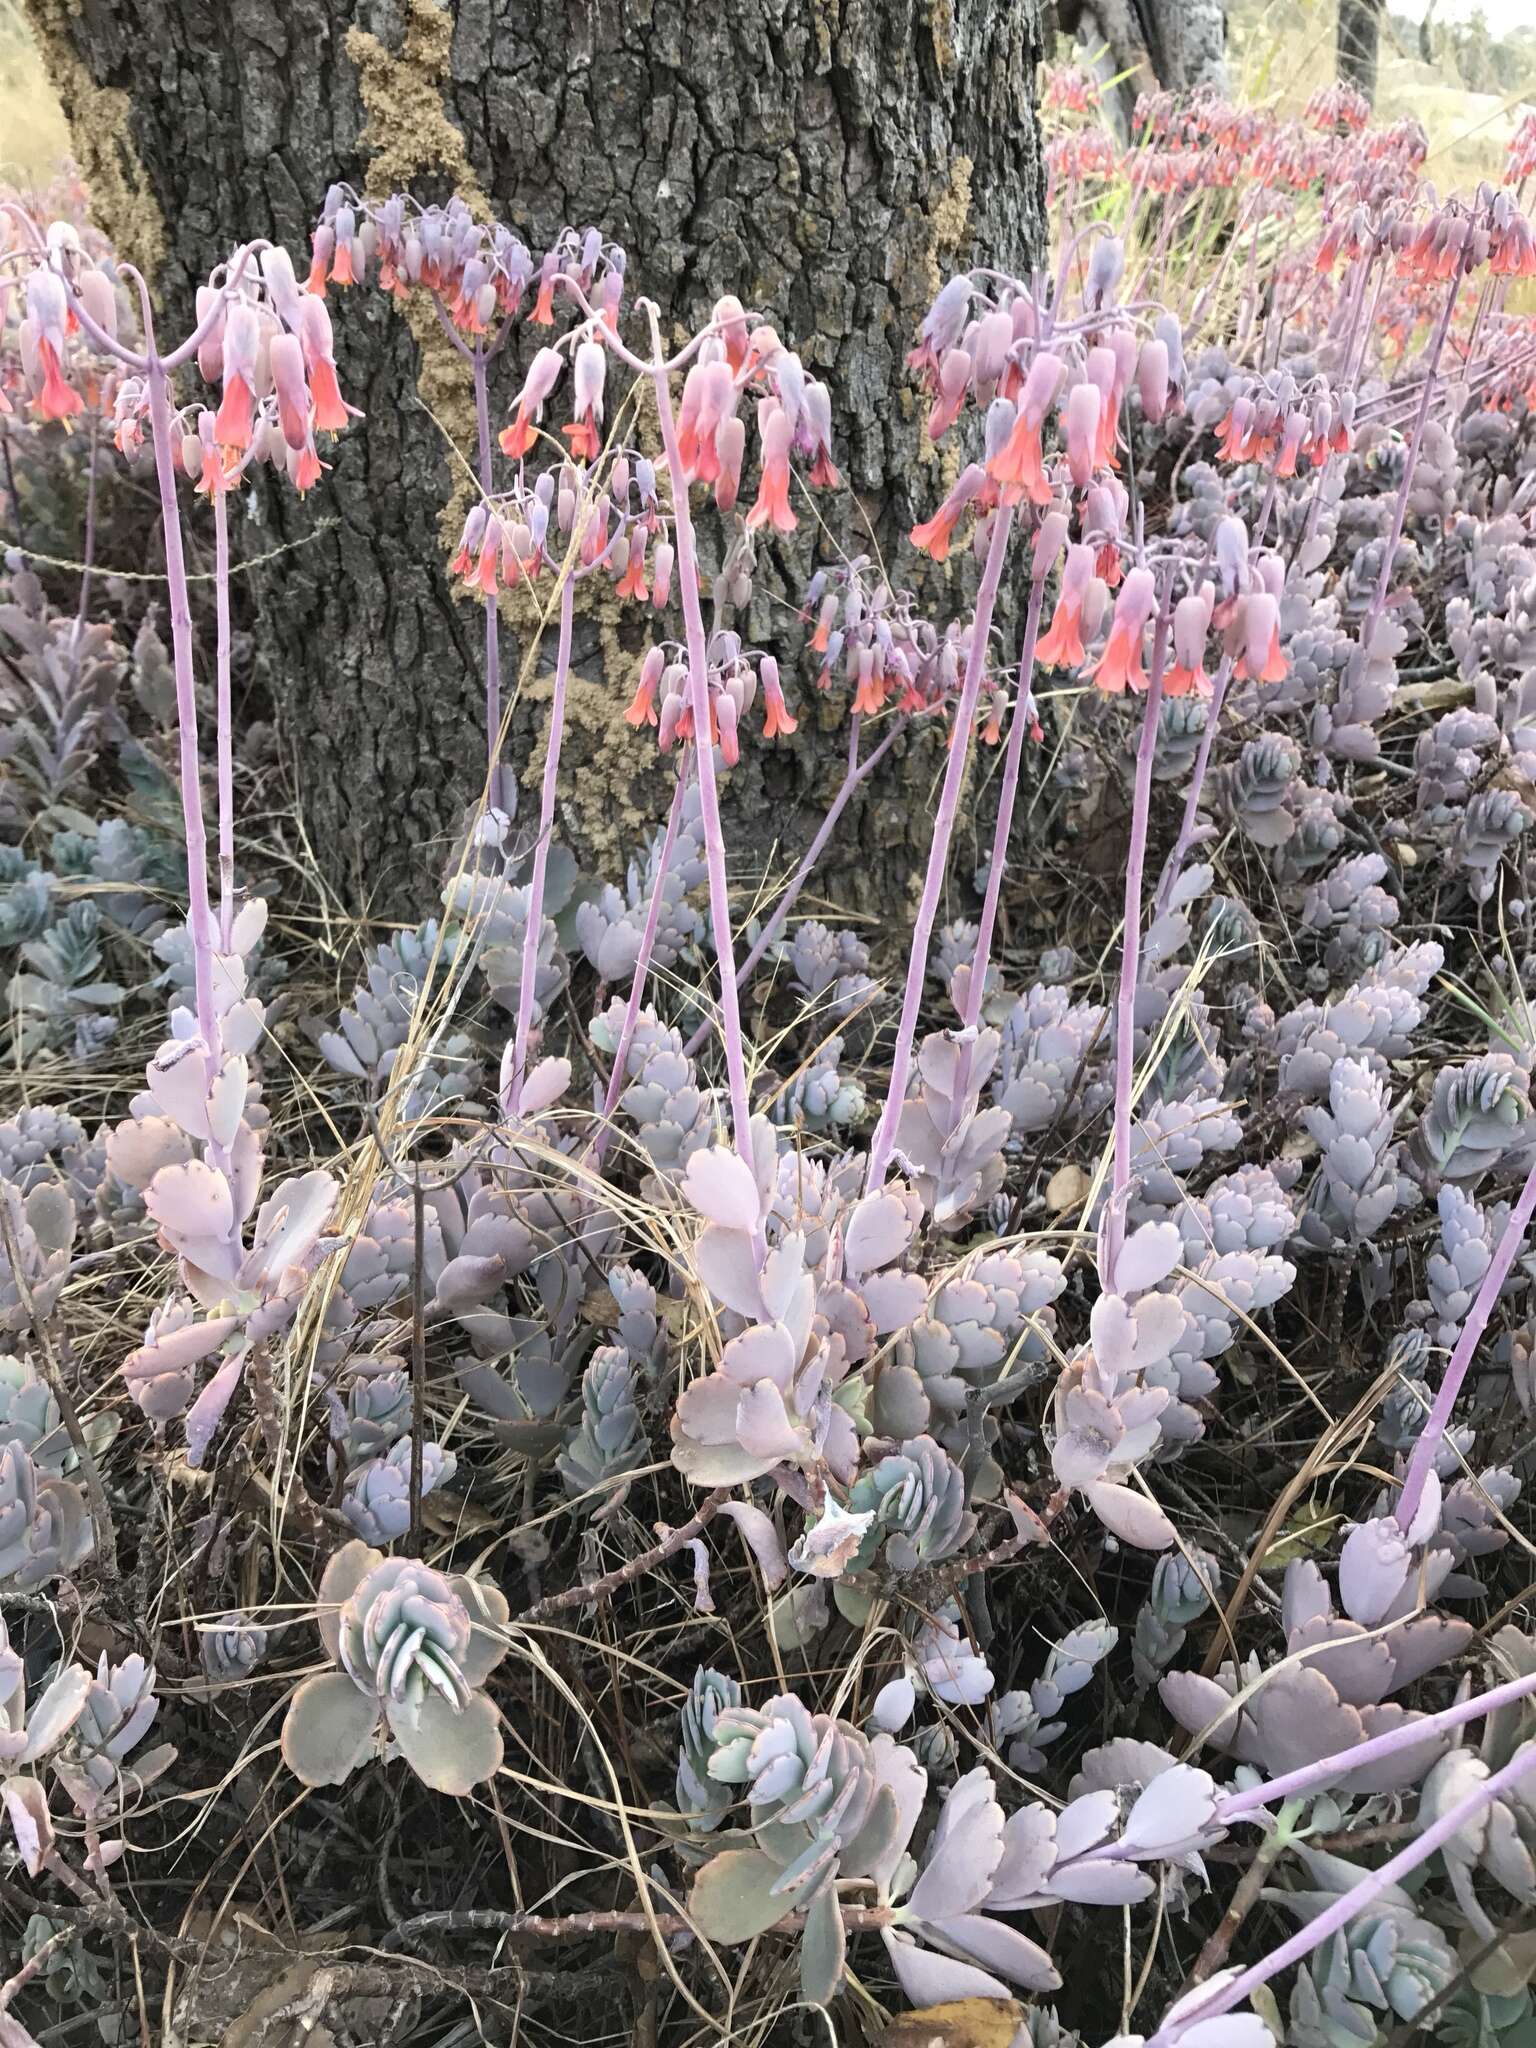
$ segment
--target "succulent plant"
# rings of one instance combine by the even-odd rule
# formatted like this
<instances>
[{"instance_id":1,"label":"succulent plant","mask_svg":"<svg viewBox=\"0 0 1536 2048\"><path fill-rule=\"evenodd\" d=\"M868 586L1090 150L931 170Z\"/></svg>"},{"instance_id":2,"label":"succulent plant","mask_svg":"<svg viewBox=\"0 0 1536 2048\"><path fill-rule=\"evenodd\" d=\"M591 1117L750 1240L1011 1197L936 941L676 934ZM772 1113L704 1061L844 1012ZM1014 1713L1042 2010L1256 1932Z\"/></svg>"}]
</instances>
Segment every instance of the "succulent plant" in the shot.
<instances>
[{"instance_id":1,"label":"succulent plant","mask_svg":"<svg viewBox=\"0 0 1536 2048\"><path fill-rule=\"evenodd\" d=\"M31 1327L35 1319L44 1321L52 1312L66 1278L77 1227L75 1206L68 1189L54 1181L41 1181L24 1196L8 1184L0 1182L0 1204L4 1204L8 1215L8 1237L0 1240L0 1333L15 1333ZM12 1263L10 1244L14 1244L16 1264Z\"/></svg>"},{"instance_id":2,"label":"succulent plant","mask_svg":"<svg viewBox=\"0 0 1536 2048\"><path fill-rule=\"evenodd\" d=\"M365 1543L381 1544L396 1541L408 1532L411 1516L410 1497L414 1447L410 1437L401 1437L384 1456L376 1456L349 1470L340 1505L344 1517ZM453 1453L430 1441L421 1445L421 1491L423 1498L453 1478L457 1462Z\"/></svg>"},{"instance_id":3,"label":"succulent plant","mask_svg":"<svg viewBox=\"0 0 1536 2048\"><path fill-rule=\"evenodd\" d=\"M283 1757L296 1776L312 1786L340 1784L388 1737L419 1778L434 1790L461 1796L493 1776L501 1763L502 1745L495 1708L480 1688L506 1650L497 1633L507 1622L508 1606L498 1590L470 1577L446 1577L407 1558L388 1559L361 1541L351 1541L332 1557L320 1582L318 1621L323 1644L338 1670L304 1680L290 1702L282 1732Z\"/></svg>"},{"instance_id":4,"label":"succulent plant","mask_svg":"<svg viewBox=\"0 0 1536 2048\"><path fill-rule=\"evenodd\" d=\"M611 1484L650 1460L648 1447L635 1404L634 1369L628 1351L621 1346L599 1347L582 1375L582 1414L556 1461L564 1487L573 1498L593 1494L585 1509L592 1515L611 1513L623 1499L628 1488Z\"/></svg>"},{"instance_id":5,"label":"succulent plant","mask_svg":"<svg viewBox=\"0 0 1536 2048\"><path fill-rule=\"evenodd\" d=\"M178 1751L168 1744L134 1755L159 1713L155 1668L136 1654L112 1665L103 1652L94 1676L88 1680L80 1713L74 1722L68 1743L53 1765L78 1810L91 1822L107 1822L124 1811L129 1800L154 1783L174 1762Z\"/></svg>"},{"instance_id":6,"label":"succulent plant","mask_svg":"<svg viewBox=\"0 0 1536 2048\"><path fill-rule=\"evenodd\" d=\"M18 1593L30 1591L72 1571L91 1554L96 1537L82 1491L70 1481L38 1470L23 1443L13 1440L0 1444L0 1585Z\"/></svg>"},{"instance_id":7,"label":"succulent plant","mask_svg":"<svg viewBox=\"0 0 1536 2048\"><path fill-rule=\"evenodd\" d=\"M690 1691L681 1711L681 1728L675 1800L691 1831L710 1834L718 1827L734 1796L729 1786L710 1774L710 1761L715 1752L717 1719L722 1712L741 1708L744 1700L739 1683L713 1670L701 1668L695 1672Z\"/></svg>"},{"instance_id":8,"label":"succulent plant","mask_svg":"<svg viewBox=\"0 0 1536 2048\"><path fill-rule=\"evenodd\" d=\"M199 1636L199 1653L204 1671L210 1679L222 1682L240 1681L249 1676L264 1660L268 1647L268 1631L243 1611L230 1611L220 1616L212 1627L203 1629Z\"/></svg>"},{"instance_id":9,"label":"succulent plant","mask_svg":"<svg viewBox=\"0 0 1536 2048\"><path fill-rule=\"evenodd\" d=\"M1510 1151L1521 1145L1530 1119L1528 1076L1507 1053L1488 1053L1459 1067L1444 1067L1437 1073L1431 1097L1415 1134L1413 1151L1429 1172L1444 1180L1467 1186L1474 1185Z\"/></svg>"},{"instance_id":10,"label":"succulent plant","mask_svg":"<svg viewBox=\"0 0 1536 2048\"><path fill-rule=\"evenodd\" d=\"M849 1507L855 1513L873 1517L848 1568L855 1571L867 1569L878 1557L889 1570L902 1574L941 1561L965 1547L975 1529L975 1519L967 1507L965 1475L943 1448L926 1435L907 1440L860 1475L849 1492Z\"/></svg>"},{"instance_id":11,"label":"succulent plant","mask_svg":"<svg viewBox=\"0 0 1536 2048\"><path fill-rule=\"evenodd\" d=\"M1206 1612L1223 1584L1218 1560L1195 1546L1187 1552L1171 1553L1158 1559L1148 1595L1137 1612L1132 1641L1133 1664L1138 1687L1144 1690L1152 1686L1183 1649L1189 1625Z\"/></svg>"}]
</instances>

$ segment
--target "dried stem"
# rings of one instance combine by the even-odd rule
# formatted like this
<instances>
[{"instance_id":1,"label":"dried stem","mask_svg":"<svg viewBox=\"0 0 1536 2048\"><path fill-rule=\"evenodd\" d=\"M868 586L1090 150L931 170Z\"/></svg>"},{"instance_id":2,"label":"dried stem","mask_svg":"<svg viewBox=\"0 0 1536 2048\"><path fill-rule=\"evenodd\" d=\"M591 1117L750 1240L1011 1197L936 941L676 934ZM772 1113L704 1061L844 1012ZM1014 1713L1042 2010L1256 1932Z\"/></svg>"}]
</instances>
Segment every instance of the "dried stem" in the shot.
<instances>
[{"instance_id":1,"label":"dried stem","mask_svg":"<svg viewBox=\"0 0 1536 2048\"><path fill-rule=\"evenodd\" d=\"M728 1490L721 1488L706 1497L690 1520L669 1532L648 1551L590 1583L574 1585L539 1602L514 1619L518 1625L540 1624L563 1611L608 1599L692 1542L712 1519L728 1497Z\"/></svg>"}]
</instances>

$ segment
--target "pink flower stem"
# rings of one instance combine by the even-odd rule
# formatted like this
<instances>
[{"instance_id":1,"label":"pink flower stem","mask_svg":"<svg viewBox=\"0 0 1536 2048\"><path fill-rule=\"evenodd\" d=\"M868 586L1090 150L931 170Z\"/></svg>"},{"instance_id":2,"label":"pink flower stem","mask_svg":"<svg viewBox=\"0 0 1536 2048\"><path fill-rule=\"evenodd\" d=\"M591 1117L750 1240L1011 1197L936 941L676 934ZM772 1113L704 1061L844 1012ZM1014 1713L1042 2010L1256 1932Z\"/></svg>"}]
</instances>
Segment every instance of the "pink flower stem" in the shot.
<instances>
[{"instance_id":1,"label":"pink flower stem","mask_svg":"<svg viewBox=\"0 0 1536 2048\"><path fill-rule=\"evenodd\" d=\"M501 795L498 774L501 730L501 705L497 598L493 594L485 598L484 685L490 803L499 806ZM477 345L471 355L478 442L478 472L481 491L489 497L493 487L492 448L489 413L486 351Z\"/></svg>"},{"instance_id":2,"label":"pink flower stem","mask_svg":"<svg viewBox=\"0 0 1536 2048\"><path fill-rule=\"evenodd\" d=\"M1367 655L1377 626L1384 611L1396 555L1404 527L1411 488L1436 385L1439 360L1450 329L1451 321L1464 273L1458 265L1429 346L1424 368L1423 391L1406 457L1389 536L1384 549L1377 586L1361 629L1359 647Z\"/></svg>"},{"instance_id":3,"label":"pink flower stem","mask_svg":"<svg viewBox=\"0 0 1536 2048\"><path fill-rule=\"evenodd\" d=\"M1266 1957L1218 1987L1209 1997L1190 2003L1177 2019L1162 2026L1148 2041L1145 2048L1174 2048L1188 2027L1230 2011L1247 2000L1256 1989L1290 1967L1301 1962L1384 1893L1419 1867L1470 1823L1479 1820L1500 1797L1536 1769L1536 1745L1526 1745L1512 1759L1422 1831L1385 1863L1363 1875L1361 1880Z\"/></svg>"},{"instance_id":4,"label":"pink flower stem","mask_svg":"<svg viewBox=\"0 0 1536 2048\"><path fill-rule=\"evenodd\" d=\"M634 970L626 1009L614 1055L602 1113L604 1123L594 1144L594 1164L600 1162L611 1130L611 1120L624 1084L628 1052L633 1040L658 931L664 890L686 797L693 749L684 747L680 763Z\"/></svg>"},{"instance_id":5,"label":"pink flower stem","mask_svg":"<svg viewBox=\"0 0 1536 2048\"><path fill-rule=\"evenodd\" d=\"M866 1187L872 1194L883 1186L907 1089L918 1017L925 986L931 937L947 868L949 851L970 751L975 712L986 664L992 619L1014 520L1014 507L1004 506L995 515L977 599L962 688L954 716L947 767L933 828L928 864L913 933L901 1013L893 1052L889 1086L869 1156Z\"/></svg>"},{"instance_id":6,"label":"pink flower stem","mask_svg":"<svg viewBox=\"0 0 1536 2048\"><path fill-rule=\"evenodd\" d=\"M1142 887L1149 825L1151 786L1170 623L1169 593L1165 593L1155 626L1151 667L1135 770L1130 838L1124 896L1124 932L1116 1027L1112 1178L1105 1232L1108 1266L1112 1269L1124 1238L1124 1201L1131 1179L1131 1119L1134 1076L1134 1025L1142 930Z\"/></svg>"},{"instance_id":7,"label":"pink flower stem","mask_svg":"<svg viewBox=\"0 0 1536 2048\"><path fill-rule=\"evenodd\" d=\"M896 716L881 740L862 762L857 761L860 715L855 715L850 724L849 764L838 791L776 907L737 970L737 987L742 987L762 957L781 934L795 902L829 841L842 813L856 788L867 778L907 724L904 716ZM708 1033L708 1022L699 1025L683 1048L687 1056L696 1053Z\"/></svg>"},{"instance_id":8,"label":"pink flower stem","mask_svg":"<svg viewBox=\"0 0 1536 2048\"><path fill-rule=\"evenodd\" d=\"M219 947L224 954L230 951L234 906L234 848L233 747L231 689L231 649L227 491L218 487L212 492L215 530L216 687L219 897Z\"/></svg>"},{"instance_id":9,"label":"pink flower stem","mask_svg":"<svg viewBox=\"0 0 1536 2048\"><path fill-rule=\"evenodd\" d=\"M736 1149L745 1163L752 1166L751 1117L730 918L727 872L711 734L712 724L708 685L708 658L694 530L657 316L651 309L654 364L649 372L655 393L662 444L672 487L674 537L680 599L683 611L708 881L712 933L721 979L721 1020Z\"/></svg>"},{"instance_id":10,"label":"pink flower stem","mask_svg":"<svg viewBox=\"0 0 1536 2048\"><path fill-rule=\"evenodd\" d=\"M1224 1827L1251 1817L1265 1807L1322 1786L1340 1775L1424 1742L1427 1736L1454 1729L1536 1694L1536 1672L1526 1674L1432 1714L1406 1719L1380 1735L1251 1788L1219 1797L1216 1818Z\"/></svg>"},{"instance_id":11,"label":"pink flower stem","mask_svg":"<svg viewBox=\"0 0 1536 2048\"><path fill-rule=\"evenodd\" d=\"M556 656L550 714L550 728L543 771L539 825L534 848L521 957L512 1070L505 1102L509 1118L517 1118L526 1072L543 910L548 852L553 829L571 647L575 581L573 563L562 568Z\"/></svg>"},{"instance_id":12,"label":"pink flower stem","mask_svg":"<svg viewBox=\"0 0 1536 2048\"><path fill-rule=\"evenodd\" d=\"M1395 1511L1398 1528L1406 1531L1412 1524L1460 1388L1504 1282L1523 1242L1536 1202L1536 1166L1533 1166L1507 1223L1451 1355L1427 1419L1413 1448Z\"/></svg>"},{"instance_id":13,"label":"pink flower stem","mask_svg":"<svg viewBox=\"0 0 1536 2048\"><path fill-rule=\"evenodd\" d=\"M161 511L177 705L180 788L188 868L189 912L198 1030L208 1048L210 1085L218 1075L219 1033L213 990L214 931L207 876L207 839L200 784L198 726L193 659L191 612L171 446L173 427L168 379L164 365L155 352L146 293L147 387Z\"/></svg>"},{"instance_id":14,"label":"pink flower stem","mask_svg":"<svg viewBox=\"0 0 1536 2048\"><path fill-rule=\"evenodd\" d=\"M1200 741L1176 841L1162 872L1152 909L1153 922L1164 913L1193 839L1201 796L1220 715L1234 665L1232 656L1225 656L1218 669L1208 709L1206 725Z\"/></svg>"},{"instance_id":15,"label":"pink flower stem","mask_svg":"<svg viewBox=\"0 0 1536 2048\"><path fill-rule=\"evenodd\" d=\"M1045 583L1045 578L1035 575L1031 581L1012 723L1009 731L987 880L963 1019L966 1029L973 1030L978 1026L995 929L1017 794L1024 739L1033 719L1032 682ZM968 1065L969 1044L961 1048L961 1067ZM962 1072L955 1094L964 1095L965 1080Z\"/></svg>"}]
</instances>

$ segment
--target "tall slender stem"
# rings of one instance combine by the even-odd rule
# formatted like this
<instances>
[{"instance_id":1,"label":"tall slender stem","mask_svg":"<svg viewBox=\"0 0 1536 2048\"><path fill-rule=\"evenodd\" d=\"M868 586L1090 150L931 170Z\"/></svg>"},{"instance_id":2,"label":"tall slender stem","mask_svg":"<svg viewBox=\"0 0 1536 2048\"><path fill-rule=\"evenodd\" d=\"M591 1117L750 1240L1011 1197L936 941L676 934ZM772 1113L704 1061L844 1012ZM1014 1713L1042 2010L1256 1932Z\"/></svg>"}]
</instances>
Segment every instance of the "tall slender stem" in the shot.
<instances>
[{"instance_id":1,"label":"tall slender stem","mask_svg":"<svg viewBox=\"0 0 1536 2048\"><path fill-rule=\"evenodd\" d=\"M604 1128L598 1134L594 1158L600 1159L609 1133L609 1124L623 1086L628 1052L632 1043L657 934L665 885L685 802L690 767L689 749L683 751L661 848L624 1017L614 1055L603 1107Z\"/></svg>"},{"instance_id":2,"label":"tall slender stem","mask_svg":"<svg viewBox=\"0 0 1536 2048\"><path fill-rule=\"evenodd\" d=\"M485 695L488 768L491 804L499 806L501 795L498 774L501 716L498 603L495 594L487 594L484 605L485 621ZM478 444L478 473L481 490L488 496L493 488L492 449L489 415L486 350L478 344L471 355Z\"/></svg>"},{"instance_id":3,"label":"tall slender stem","mask_svg":"<svg viewBox=\"0 0 1536 2048\"><path fill-rule=\"evenodd\" d=\"M1536 1203L1536 1166L1533 1166L1507 1223L1454 1348L1424 1426L1414 1446L1395 1511L1398 1526L1405 1532L1412 1524L1458 1394L1506 1277L1523 1243Z\"/></svg>"},{"instance_id":4,"label":"tall slender stem","mask_svg":"<svg viewBox=\"0 0 1536 2048\"><path fill-rule=\"evenodd\" d=\"M1233 657L1225 656L1220 664L1209 703L1205 728L1200 741L1176 841L1162 872L1152 909L1153 920L1162 915L1187 855L1195 829L1199 805L1216 731L1233 667Z\"/></svg>"},{"instance_id":5,"label":"tall slender stem","mask_svg":"<svg viewBox=\"0 0 1536 2048\"><path fill-rule=\"evenodd\" d=\"M750 1109L730 919L726 860L711 739L712 723L708 686L708 656L701 601L697 555L685 472L680 453L667 371L663 362L659 326L652 310L654 365L650 372L655 393L661 437L672 489L676 566L685 627L692 718L697 755L713 940L721 979L721 1017L736 1149L747 1164L752 1164Z\"/></svg>"},{"instance_id":6,"label":"tall slender stem","mask_svg":"<svg viewBox=\"0 0 1536 2048\"><path fill-rule=\"evenodd\" d=\"M1398 546L1401 541L1413 479L1437 381L1436 374L1463 278L1463 271L1458 266L1431 341L1425 362L1423 390L1409 444L1390 531L1384 550L1377 586L1361 629L1359 647L1367 655L1384 609Z\"/></svg>"},{"instance_id":7,"label":"tall slender stem","mask_svg":"<svg viewBox=\"0 0 1536 2048\"><path fill-rule=\"evenodd\" d=\"M855 790L867 778L906 725L906 717L898 715L877 745L861 763L857 757L860 715L855 715L850 724L849 763L840 787L772 913L737 970L737 987L743 987L755 967L781 933L796 900L830 839L840 817ZM706 1021L698 1026L683 1048L689 1056L695 1053L710 1030Z\"/></svg>"},{"instance_id":8,"label":"tall slender stem","mask_svg":"<svg viewBox=\"0 0 1536 2048\"><path fill-rule=\"evenodd\" d=\"M1024 739L1033 714L1032 683L1045 580L1041 575L1031 581L1012 723L1009 730L989 867L964 1016L965 1026L973 1031L979 1022L997 917L1017 794ZM956 1093L964 1093L963 1083Z\"/></svg>"},{"instance_id":9,"label":"tall slender stem","mask_svg":"<svg viewBox=\"0 0 1536 2048\"><path fill-rule=\"evenodd\" d=\"M902 1009L893 1051L890 1083L869 1156L866 1185L871 1193L883 1186L907 1089L915 1031L926 980L930 940L948 863L949 850L970 751L975 712L985 667L992 619L1014 519L1014 507L1002 507L996 512L981 579L960 698L955 711L948 762L934 824L926 873L912 938Z\"/></svg>"},{"instance_id":10,"label":"tall slender stem","mask_svg":"<svg viewBox=\"0 0 1536 2048\"><path fill-rule=\"evenodd\" d=\"M227 492L219 486L213 492L215 539L216 685L219 900L219 945L222 952L230 951L234 906L234 848L233 747L231 686L231 647Z\"/></svg>"},{"instance_id":11,"label":"tall slender stem","mask_svg":"<svg viewBox=\"0 0 1536 2048\"><path fill-rule=\"evenodd\" d=\"M526 1074L549 847L553 829L571 648L575 580L573 564L568 564L562 572L556 657L551 704L551 720L542 779L539 825L535 842L522 949L514 1041L513 1068L506 1105L510 1116L517 1117Z\"/></svg>"},{"instance_id":12,"label":"tall slender stem","mask_svg":"<svg viewBox=\"0 0 1536 2048\"><path fill-rule=\"evenodd\" d=\"M197 710L193 661L192 622L182 535L171 450L172 419L168 381L164 364L155 352L152 337L146 337L149 354L147 381L155 461L162 518L178 720L180 788L188 865L189 923L193 952L196 1009L199 1032L209 1050L210 1083L217 1073L219 1034L213 987L214 934L207 873L207 841L200 780Z\"/></svg>"},{"instance_id":13,"label":"tall slender stem","mask_svg":"<svg viewBox=\"0 0 1536 2048\"><path fill-rule=\"evenodd\" d=\"M1137 756L1124 899L1124 931L1121 974L1117 1005L1112 1181L1105 1231L1109 1265L1112 1269L1124 1236L1124 1198L1130 1183L1135 1010L1142 927L1142 888L1149 823L1151 786L1170 618L1166 594L1154 630L1152 665Z\"/></svg>"},{"instance_id":14,"label":"tall slender stem","mask_svg":"<svg viewBox=\"0 0 1536 2048\"><path fill-rule=\"evenodd\" d=\"M1208 1999L1192 2005L1178 2019L1157 2029L1145 2048L1173 2048L1189 2026L1233 2010L1265 1983L1307 1957L1378 1898L1485 1813L1506 1792L1536 1769L1536 1745L1526 1745L1506 1764L1442 1814L1384 1864L1363 1874L1361 1880L1255 1965L1235 1975Z\"/></svg>"}]
</instances>

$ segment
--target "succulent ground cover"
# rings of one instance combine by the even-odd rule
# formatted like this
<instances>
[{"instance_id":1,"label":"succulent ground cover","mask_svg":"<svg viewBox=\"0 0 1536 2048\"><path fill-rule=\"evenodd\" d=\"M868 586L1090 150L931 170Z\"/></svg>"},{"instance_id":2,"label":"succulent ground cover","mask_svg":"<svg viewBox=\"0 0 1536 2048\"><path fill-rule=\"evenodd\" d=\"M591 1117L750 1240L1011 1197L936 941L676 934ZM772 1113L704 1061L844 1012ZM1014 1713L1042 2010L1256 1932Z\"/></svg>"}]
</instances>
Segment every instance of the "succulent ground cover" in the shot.
<instances>
[{"instance_id":1,"label":"succulent ground cover","mask_svg":"<svg viewBox=\"0 0 1536 2048\"><path fill-rule=\"evenodd\" d=\"M1536 124L1516 137L1506 188L1437 193L1414 124L1378 130L1347 89L1318 95L1300 122L1202 97L1143 101L1130 151L1111 142L1085 75L1045 78L1055 246L1028 278L977 266L942 283L908 358L933 500L899 563L871 557L837 464L831 392L762 309L724 298L692 336L666 338L624 253L591 227L537 251L459 203L333 189L306 252L238 244L169 337L139 276L94 237L78 197L4 206L0 410L9 537L0 620L0 963L8 1114L0 1122L0 1913L14 1956L0 1995L5 2040L504 2040L578 2025L639 2040L877 2038L890 2011L962 2005L1020 2048L1349 2048L1414 2039L1517 2048L1536 2040L1536 1665L1528 1508L1536 1366L1532 824L1536 819L1536 237L1524 213ZM281 489L324 496L330 437L369 431L344 372L355 298L379 290L442 324L476 408L452 572L486 660L486 771L454 844L423 854L419 926L361 931L284 803L280 741L260 726L231 511ZM672 800L621 875L584 875L559 841L562 740L577 606L622 605L626 670L602 678L675 770ZM847 800L895 749L927 748L934 794L905 929L840 923L816 876ZM767 877L732 858L730 771L808 718L848 765L820 831ZM537 674L550 690L543 759L506 761L507 707ZM784 563L805 558L796 604L769 603Z\"/></svg>"}]
</instances>

